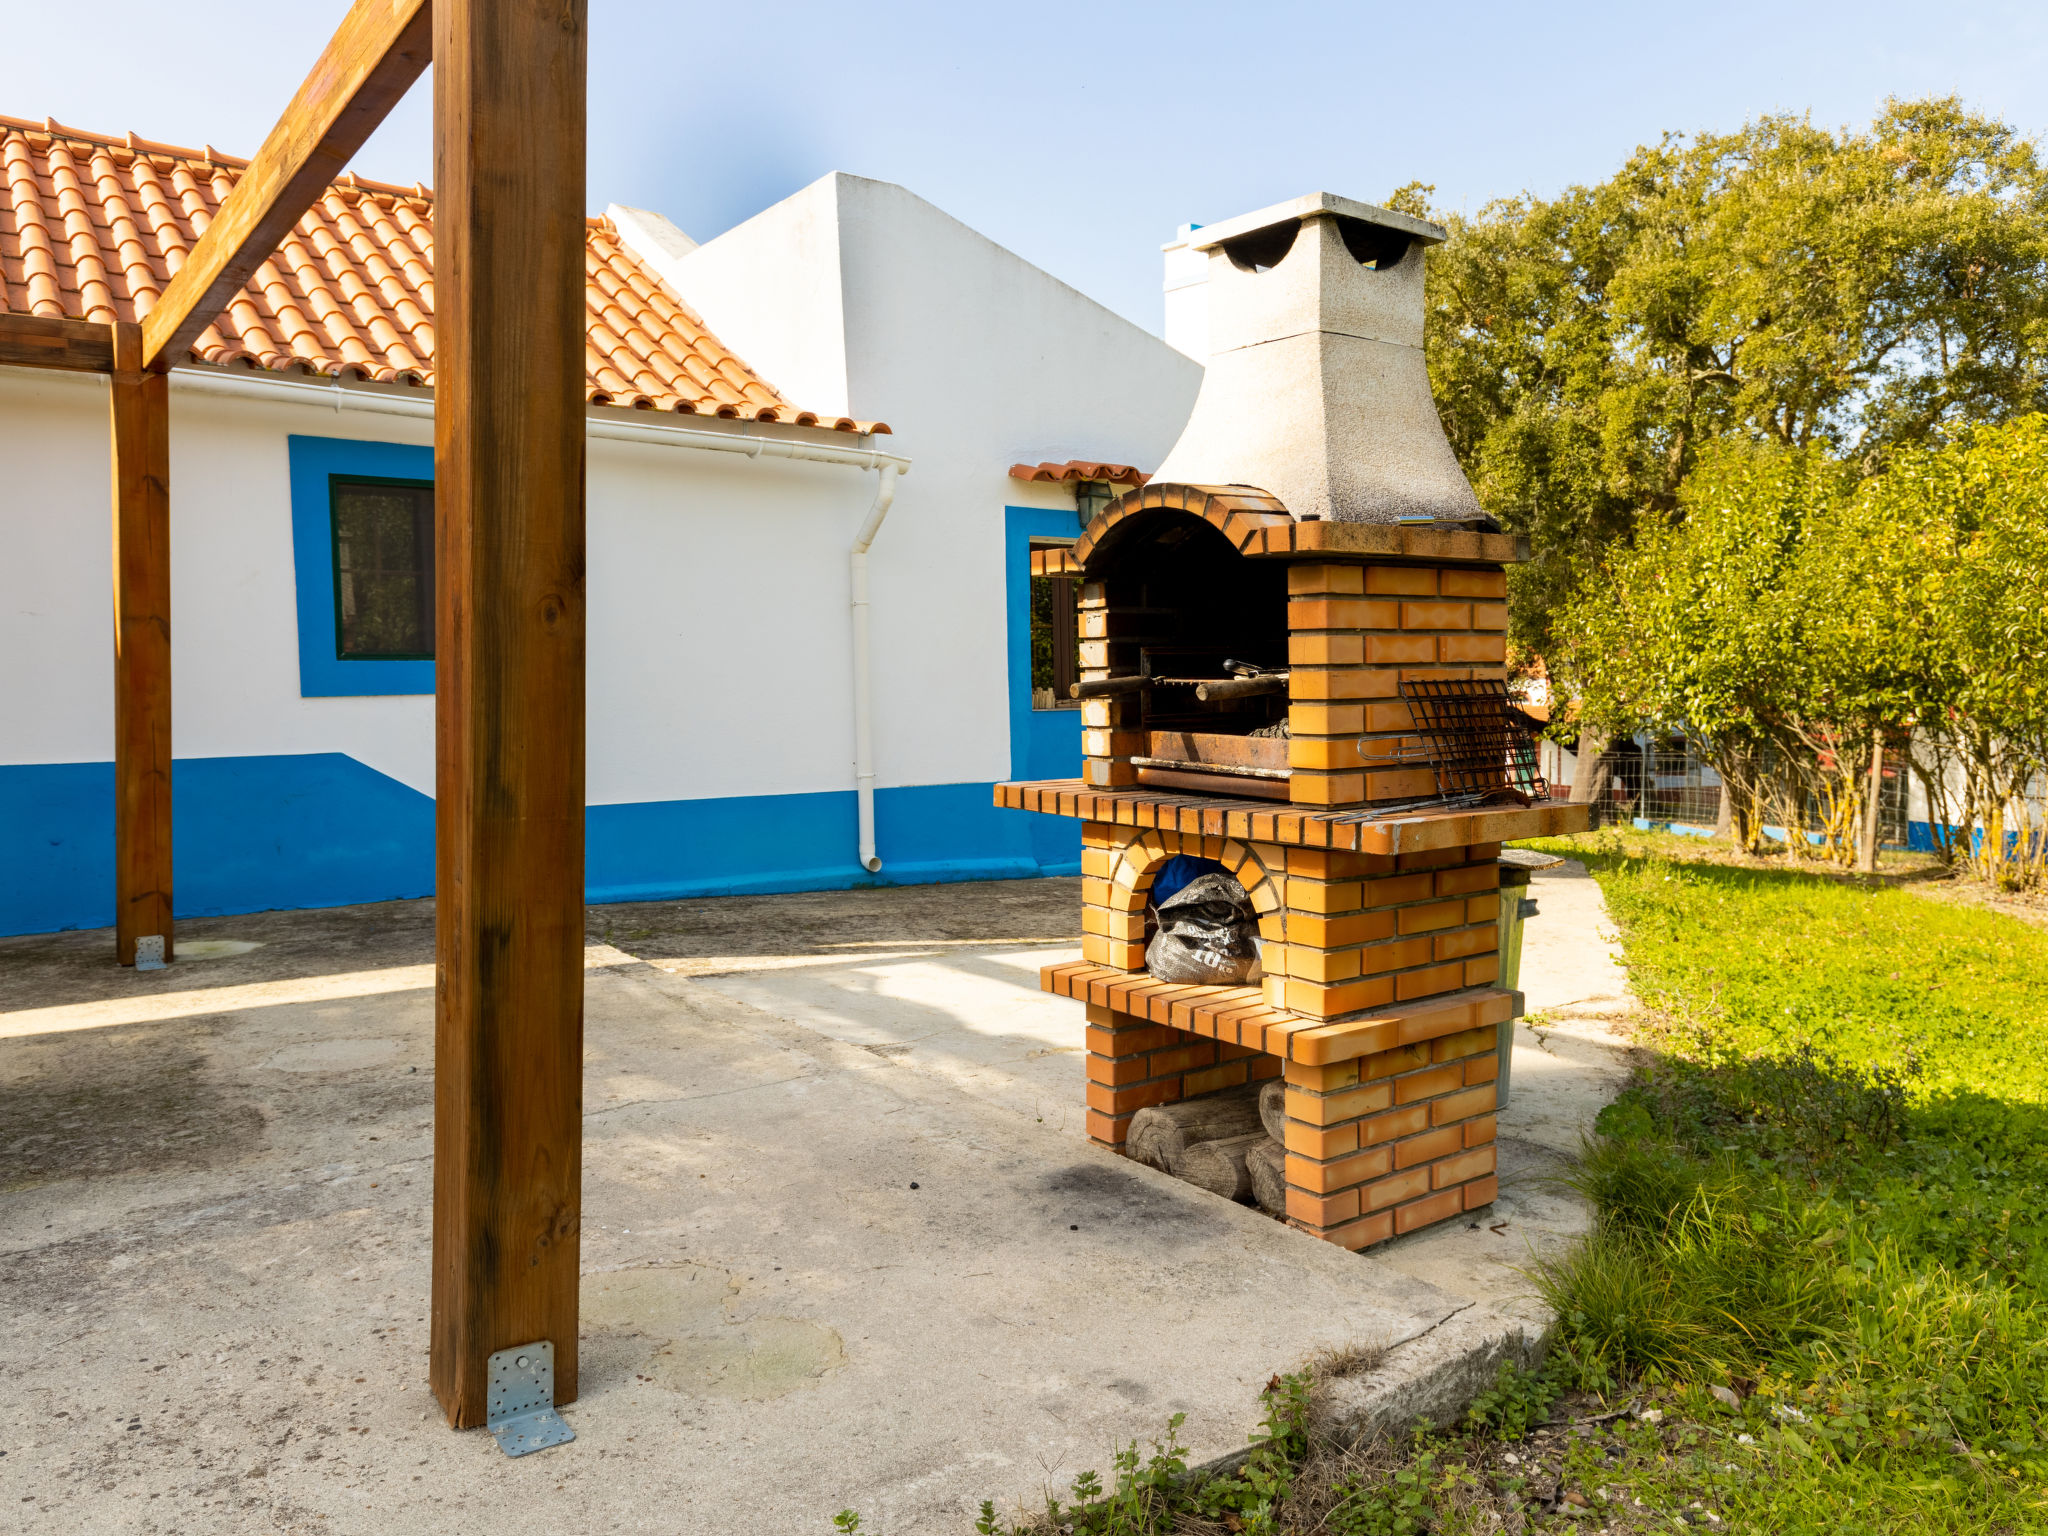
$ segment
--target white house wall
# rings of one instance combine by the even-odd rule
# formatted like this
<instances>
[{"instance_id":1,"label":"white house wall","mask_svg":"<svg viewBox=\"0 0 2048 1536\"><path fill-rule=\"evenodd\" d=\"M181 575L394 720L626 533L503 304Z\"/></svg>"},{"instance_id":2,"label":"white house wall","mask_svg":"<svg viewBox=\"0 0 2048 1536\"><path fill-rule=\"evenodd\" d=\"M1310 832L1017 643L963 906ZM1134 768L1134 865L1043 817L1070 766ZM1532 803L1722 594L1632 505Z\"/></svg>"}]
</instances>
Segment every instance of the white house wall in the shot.
<instances>
[{"instance_id":1,"label":"white house wall","mask_svg":"<svg viewBox=\"0 0 2048 1536\"><path fill-rule=\"evenodd\" d=\"M598 440L591 442L588 505L588 798L592 804L828 792L852 785L847 547L875 492L875 475L837 466L770 461Z\"/></svg>"},{"instance_id":2,"label":"white house wall","mask_svg":"<svg viewBox=\"0 0 2048 1536\"><path fill-rule=\"evenodd\" d=\"M588 458L590 871L593 898L852 882L854 871L846 546L874 494L875 475L844 467L591 439ZM178 909L189 914L427 894L432 888L433 701L429 694L303 697L288 443L292 435L431 448L431 420L199 394L173 378L171 421L174 796ZM112 685L107 404L102 380L9 370L0 373L0 531L11 554L0 566L0 796L0 932L97 924L111 918Z\"/></svg>"},{"instance_id":3,"label":"white house wall","mask_svg":"<svg viewBox=\"0 0 2048 1536\"><path fill-rule=\"evenodd\" d=\"M877 654L891 659L877 701L880 782L987 780L1005 775L1009 764L1007 700L987 682L1004 671L1004 630L985 594L999 586L1003 564L1001 506L1015 500L1010 464L1086 457L1154 468L1185 425L1203 370L1160 341L897 185L839 175L840 236L852 395L862 411L904 424L899 439L919 466L900 492L891 532L902 558L882 564L875 579ZM950 732L916 757L904 750L923 700L936 695L963 701ZM934 632L955 638L943 648L927 643Z\"/></svg>"},{"instance_id":4,"label":"white house wall","mask_svg":"<svg viewBox=\"0 0 2048 1536\"><path fill-rule=\"evenodd\" d=\"M174 753L179 759L342 753L428 797L434 789L433 701L430 695L304 698L300 692L287 436L297 434L432 446L431 421L210 397L182 389L174 377L170 427ZM112 669L106 634L92 684L105 692ZM106 501L105 485L80 489L91 500Z\"/></svg>"},{"instance_id":5,"label":"white house wall","mask_svg":"<svg viewBox=\"0 0 2048 1536\"><path fill-rule=\"evenodd\" d=\"M661 274L701 316L715 335L785 396L818 413L888 420L857 406L849 394L843 288L841 278L836 177L829 176L679 258L634 243L635 253ZM621 229L630 242L635 232Z\"/></svg>"},{"instance_id":6,"label":"white house wall","mask_svg":"<svg viewBox=\"0 0 2048 1536\"><path fill-rule=\"evenodd\" d=\"M107 384L99 377L0 369L0 559L0 762L15 764L63 763L107 756L113 733L111 621L111 510Z\"/></svg>"}]
</instances>

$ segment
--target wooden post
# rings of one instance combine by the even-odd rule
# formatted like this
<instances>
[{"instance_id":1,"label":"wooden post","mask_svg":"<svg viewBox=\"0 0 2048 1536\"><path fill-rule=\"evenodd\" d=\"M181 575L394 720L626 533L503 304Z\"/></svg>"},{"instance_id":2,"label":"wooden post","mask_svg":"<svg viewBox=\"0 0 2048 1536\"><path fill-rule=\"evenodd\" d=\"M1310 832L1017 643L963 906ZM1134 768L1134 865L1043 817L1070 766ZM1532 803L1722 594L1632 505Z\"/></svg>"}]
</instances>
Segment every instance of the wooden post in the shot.
<instances>
[{"instance_id":1,"label":"wooden post","mask_svg":"<svg viewBox=\"0 0 2048 1536\"><path fill-rule=\"evenodd\" d=\"M164 961L173 958L172 875L170 575L168 499L168 378L143 371L141 327L124 322L113 326L113 364L110 380L112 457L112 576L114 617L116 946L119 963L133 965L138 937L161 936Z\"/></svg>"},{"instance_id":2,"label":"wooden post","mask_svg":"<svg viewBox=\"0 0 2048 1536\"><path fill-rule=\"evenodd\" d=\"M437 986L431 1384L453 1427L485 1422L487 1355L518 1344L553 1341L557 1402L576 1396L582 1057L585 594L584 585L585 0L435 0L437 669Z\"/></svg>"}]
</instances>

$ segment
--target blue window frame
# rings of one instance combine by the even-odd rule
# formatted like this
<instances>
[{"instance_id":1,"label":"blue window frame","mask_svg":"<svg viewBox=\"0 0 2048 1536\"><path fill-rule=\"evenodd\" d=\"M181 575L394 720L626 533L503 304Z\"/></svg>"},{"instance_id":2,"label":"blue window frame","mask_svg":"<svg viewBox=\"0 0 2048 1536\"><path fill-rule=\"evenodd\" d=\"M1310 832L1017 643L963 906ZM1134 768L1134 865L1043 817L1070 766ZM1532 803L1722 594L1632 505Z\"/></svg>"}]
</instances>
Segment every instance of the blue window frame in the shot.
<instances>
[{"instance_id":1,"label":"blue window frame","mask_svg":"<svg viewBox=\"0 0 2048 1536\"><path fill-rule=\"evenodd\" d=\"M1012 779L1077 778L1081 771L1081 712L1077 709L1033 710L1032 704L1030 555L1033 539L1072 540L1082 531L1078 513L1068 510L1006 506L1005 511L1005 556L1011 772ZM1029 815L1034 860L1048 873L1079 872L1080 824L1064 818Z\"/></svg>"},{"instance_id":2,"label":"blue window frame","mask_svg":"<svg viewBox=\"0 0 2048 1536\"><path fill-rule=\"evenodd\" d=\"M301 691L303 697L432 694L436 685L433 660L341 657L338 646L332 491L334 479L432 482L434 451L426 446L294 435L288 438Z\"/></svg>"}]
</instances>

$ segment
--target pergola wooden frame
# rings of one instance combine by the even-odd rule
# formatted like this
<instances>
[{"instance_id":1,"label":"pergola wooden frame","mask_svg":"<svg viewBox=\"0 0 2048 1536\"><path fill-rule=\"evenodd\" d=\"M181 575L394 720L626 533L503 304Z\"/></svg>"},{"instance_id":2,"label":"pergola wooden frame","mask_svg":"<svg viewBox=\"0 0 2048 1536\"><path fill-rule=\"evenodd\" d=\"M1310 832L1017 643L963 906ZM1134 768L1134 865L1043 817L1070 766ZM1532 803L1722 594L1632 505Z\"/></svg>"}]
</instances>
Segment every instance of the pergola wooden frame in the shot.
<instances>
[{"instance_id":1,"label":"pergola wooden frame","mask_svg":"<svg viewBox=\"0 0 2048 1536\"><path fill-rule=\"evenodd\" d=\"M110 378L113 466L117 959L133 964L137 937L161 935L172 957L169 372L318 198L431 61L435 63L437 944L431 1384L453 1427L485 1422L487 1356L517 1343L553 1342L557 1403L576 1396L582 1067L584 730L584 331L586 0L356 0L282 116L150 313L137 325L0 314L0 363L100 373Z\"/></svg>"}]
</instances>

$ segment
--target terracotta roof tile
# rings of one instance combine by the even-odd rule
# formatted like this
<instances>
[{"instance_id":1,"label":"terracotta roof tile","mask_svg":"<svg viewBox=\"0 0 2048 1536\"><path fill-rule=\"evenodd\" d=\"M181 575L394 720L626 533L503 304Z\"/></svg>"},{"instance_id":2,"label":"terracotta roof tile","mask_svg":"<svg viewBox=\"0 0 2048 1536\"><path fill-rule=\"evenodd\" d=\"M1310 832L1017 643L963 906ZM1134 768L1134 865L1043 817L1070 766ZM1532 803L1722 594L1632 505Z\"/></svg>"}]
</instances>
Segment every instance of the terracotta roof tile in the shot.
<instances>
[{"instance_id":1,"label":"terracotta roof tile","mask_svg":"<svg viewBox=\"0 0 2048 1536\"><path fill-rule=\"evenodd\" d=\"M1026 481L1100 481L1142 488L1151 477L1130 465L1093 461L1070 460L1063 463L1043 462L1036 465L1018 464L1011 466L1008 476Z\"/></svg>"},{"instance_id":2,"label":"terracotta roof tile","mask_svg":"<svg viewBox=\"0 0 2048 1536\"><path fill-rule=\"evenodd\" d=\"M0 311L104 321L137 321L148 315L248 163L208 147L198 150L0 116ZM431 191L372 183L349 172L328 189L191 349L196 362L432 387L435 349ZM696 315L627 249L607 220L589 220L586 246L587 398L591 403L865 432L888 432L887 425L799 410L720 342Z\"/></svg>"}]
</instances>

